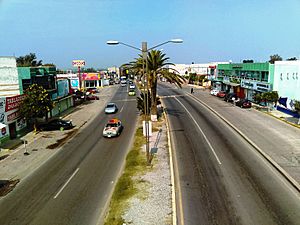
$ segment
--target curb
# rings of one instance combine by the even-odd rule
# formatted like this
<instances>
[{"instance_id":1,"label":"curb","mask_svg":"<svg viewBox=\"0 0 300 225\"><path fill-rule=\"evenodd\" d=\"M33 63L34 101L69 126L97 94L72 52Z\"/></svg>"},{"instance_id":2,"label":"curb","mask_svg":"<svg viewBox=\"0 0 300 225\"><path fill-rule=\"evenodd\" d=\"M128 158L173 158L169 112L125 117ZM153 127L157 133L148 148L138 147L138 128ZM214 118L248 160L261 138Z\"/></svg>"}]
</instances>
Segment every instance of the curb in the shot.
<instances>
[{"instance_id":1,"label":"curb","mask_svg":"<svg viewBox=\"0 0 300 225\"><path fill-rule=\"evenodd\" d=\"M300 192L300 184L293 178L275 161L267 154L261 149L253 142L243 133L237 128L222 116L217 112L205 103L197 98L195 96L188 93L186 93L190 96L196 101L203 105L210 110L217 116L221 119L226 123L234 130L256 150L262 156L279 172L283 175L290 184Z\"/></svg>"}]
</instances>

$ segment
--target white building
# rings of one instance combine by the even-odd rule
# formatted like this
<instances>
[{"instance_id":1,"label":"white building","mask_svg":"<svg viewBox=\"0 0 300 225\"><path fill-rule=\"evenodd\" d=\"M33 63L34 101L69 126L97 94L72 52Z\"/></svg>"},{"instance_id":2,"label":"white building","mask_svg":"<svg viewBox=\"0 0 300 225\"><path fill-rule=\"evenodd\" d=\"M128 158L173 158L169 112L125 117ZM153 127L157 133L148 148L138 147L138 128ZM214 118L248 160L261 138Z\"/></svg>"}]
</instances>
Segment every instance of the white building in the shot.
<instances>
[{"instance_id":1,"label":"white building","mask_svg":"<svg viewBox=\"0 0 300 225\"><path fill-rule=\"evenodd\" d=\"M20 95L19 83L17 66L16 65L16 58L14 57L0 57L0 97L4 97L11 96Z\"/></svg>"},{"instance_id":2,"label":"white building","mask_svg":"<svg viewBox=\"0 0 300 225\"><path fill-rule=\"evenodd\" d=\"M294 61L275 61L274 68L274 72L273 91L277 91L280 98L281 98L279 102L283 106L284 106L288 109L293 109L293 101L296 100L300 101L300 60L296 60Z\"/></svg>"}]
</instances>

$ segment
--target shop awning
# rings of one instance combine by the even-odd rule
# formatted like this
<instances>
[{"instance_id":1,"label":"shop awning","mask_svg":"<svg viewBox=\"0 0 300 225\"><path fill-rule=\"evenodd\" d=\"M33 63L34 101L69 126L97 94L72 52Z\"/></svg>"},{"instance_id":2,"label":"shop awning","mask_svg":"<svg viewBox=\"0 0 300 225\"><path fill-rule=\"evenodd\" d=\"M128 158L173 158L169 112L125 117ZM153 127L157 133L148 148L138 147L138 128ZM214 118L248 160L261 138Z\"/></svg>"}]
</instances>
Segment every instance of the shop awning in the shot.
<instances>
[{"instance_id":1,"label":"shop awning","mask_svg":"<svg viewBox=\"0 0 300 225\"><path fill-rule=\"evenodd\" d=\"M224 84L229 85L235 87L240 86L240 83L227 82L223 82Z\"/></svg>"}]
</instances>

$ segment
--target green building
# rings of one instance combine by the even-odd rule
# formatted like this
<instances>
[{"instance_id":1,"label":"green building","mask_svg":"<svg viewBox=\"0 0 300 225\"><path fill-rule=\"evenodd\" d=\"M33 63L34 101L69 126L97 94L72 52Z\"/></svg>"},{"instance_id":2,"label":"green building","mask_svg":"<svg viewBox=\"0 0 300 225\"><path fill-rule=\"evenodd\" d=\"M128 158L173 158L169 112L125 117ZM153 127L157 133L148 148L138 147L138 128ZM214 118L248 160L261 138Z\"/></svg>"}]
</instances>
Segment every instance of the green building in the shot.
<instances>
[{"instance_id":1,"label":"green building","mask_svg":"<svg viewBox=\"0 0 300 225\"><path fill-rule=\"evenodd\" d=\"M45 89L46 89L54 102L54 109L50 113L49 118L54 116L59 115L64 111L73 106L74 106L74 103L72 95L70 95L70 87L68 79L57 79L56 75L56 67L52 66L40 66L38 67L18 67L19 81L20 89L20 93L23 94L24 92L30 85L35 84L41 85Z\"/></svg>"},{"instance_id":2,"label":"green building","mask_svg":"<svg viewBox=\"0 0 300 225\"><path fill-rule=\"evenodd\" d=\"M257 93L267 92L272 90L272 87L274 79L274 65L269 63L230 63L228 64L218 64L217 69L218 73L216 78L214 81L220 85L220 89L229 92L233 92L237 94L241 98L248 98L249 100L253 100L253 96Z\"/></svg>"}]
</instances>

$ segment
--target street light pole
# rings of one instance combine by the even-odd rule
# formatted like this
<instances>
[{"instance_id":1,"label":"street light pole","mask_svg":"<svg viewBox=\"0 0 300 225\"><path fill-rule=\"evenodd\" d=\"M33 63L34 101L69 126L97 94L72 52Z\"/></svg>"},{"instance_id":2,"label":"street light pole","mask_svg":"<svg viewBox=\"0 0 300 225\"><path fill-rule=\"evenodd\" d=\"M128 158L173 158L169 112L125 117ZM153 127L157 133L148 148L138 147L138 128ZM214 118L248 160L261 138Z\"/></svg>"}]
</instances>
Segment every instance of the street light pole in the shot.
<instances>
[{"instance_id":1,"label":"street light pole","mask_svg":"<svg viewBox=\"0 0 300 225\"><path fill-rule=\"evenodd\" d=\"M160 44L154 46L148 49L147 46L147 42L142 42L142 47L141 49L131 45L121 42L114 40L112 40L105 42L109 45L116 45L121 44L125 46L129 47L142 52L143 63L142 68L143 66L143 75L144 83L147 82L146 83L146 91L144 94L144 101L145 119L144 123L145 129L146 147L146 151L147 163L149 164L151 163L150 156L150 149L149 145L150 141L150 128L148 110L149 112L149 100L148 102L149 96L148 97L149 91L149 82L148 63L147 59L148 53L148 51L168 43L181 43L184 41L181 39L172 39L167 41ZM157 99L152 99L153 102ZM146 73L145 70L145 66L146 68ZM145 84L144 84L144 88L145 88Z\"/></svg>"}]
</instances>

